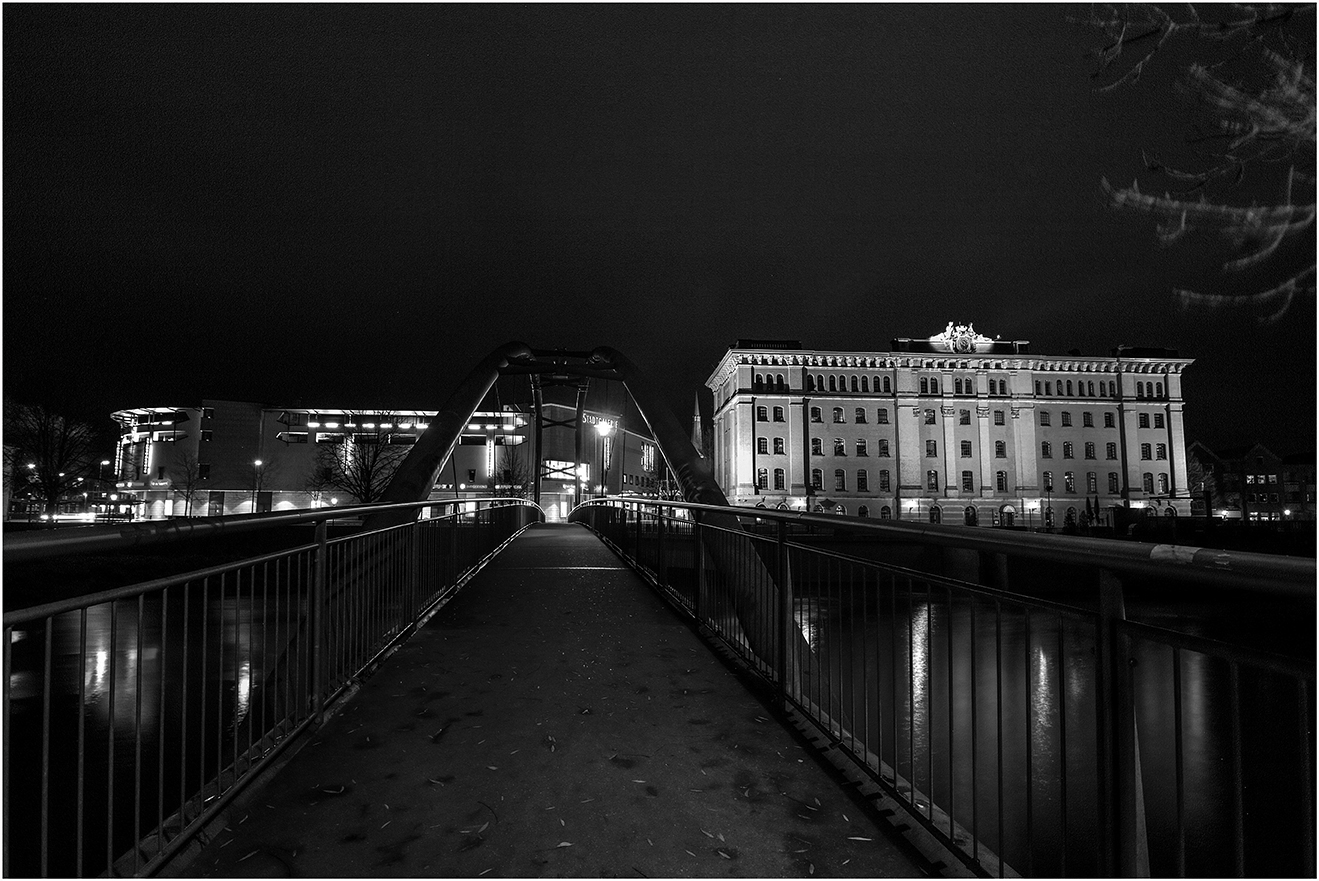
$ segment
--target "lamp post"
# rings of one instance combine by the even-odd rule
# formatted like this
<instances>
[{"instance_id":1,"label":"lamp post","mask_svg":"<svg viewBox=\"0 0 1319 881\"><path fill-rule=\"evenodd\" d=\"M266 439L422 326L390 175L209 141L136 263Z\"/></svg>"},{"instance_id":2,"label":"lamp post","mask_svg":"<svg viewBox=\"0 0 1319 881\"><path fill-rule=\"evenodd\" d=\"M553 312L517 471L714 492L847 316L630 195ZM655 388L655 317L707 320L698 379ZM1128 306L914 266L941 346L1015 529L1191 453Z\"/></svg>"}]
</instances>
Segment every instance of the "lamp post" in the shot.
<instances>
[{"instance_id":1,"label":"lamp post","mask_svg":"<svg viewBox=\"0 0 1319 881\"><path fill-rule=\"evenodd\" d=\"M1044 514L1044 519L1046 531L1051 533L1053 528L1053 513L1051 503L1051 492L1052 488L1051 483L1046 483L1045 487L1046 495L1046 508Z\"/></svg>"},{"instance_id":2,"label":"lamp post","mask_svg":"<svg viewBox=\"0 0 1319 881\"><path fill-rule=\"evenodd\" d=\"M253 480L252 503L252 513L257 513L257 496L259 491L261 480L261 468L263 463L261 459L256 459L254 462Z\"/></svg>"},{"instance_id":3,"label":"lamp post","mask_svg":"<svg viewBox=\"0 0 1319 881\"><path fill-rule=\"evenodd\" d=\"M607 477L608 473L607 446L607 439L613 431L613 426L610 422L601 421L596 423L595 427L598 437L598 444L600 449L601 475L601 481L599 488L602 495L607 495L608 491Z\"/></svg>"}]
</instances>

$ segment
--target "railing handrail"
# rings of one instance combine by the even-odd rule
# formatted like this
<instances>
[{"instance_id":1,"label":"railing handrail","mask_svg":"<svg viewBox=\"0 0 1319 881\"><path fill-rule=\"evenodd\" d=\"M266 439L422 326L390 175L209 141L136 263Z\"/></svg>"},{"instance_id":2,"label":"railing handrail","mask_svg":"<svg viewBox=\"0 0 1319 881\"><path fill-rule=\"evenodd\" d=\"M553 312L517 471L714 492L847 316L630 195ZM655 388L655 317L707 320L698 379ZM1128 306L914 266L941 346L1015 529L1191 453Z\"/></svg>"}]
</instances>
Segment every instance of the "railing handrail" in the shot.
<instances>
[{"instance_id":1,"label":"railing handrail","mask_svg":"<svg viewBox=\"0 0 1319 881\"><path fill-rule=\"evenodd\" d=\"M186 518L180 520L152 521L101 527L74 527L3 535L3 557L5 565L40 560L58 556L123 549L159 542L170 542L216 534L222 531L228 534L261 530L269 527L349 518L383 511L415 509L471 503L508 502L540 507L530 500L514 497L483 497L396 503L384 503L212 517Z\"/></svg>"},{"instance_id":2,"label":"railing handrail","mask_svg":"<svg viewBox=\"0 0 1319 881\"><path fill-rule=\"evenodd\" d=\"M1099 538L1048 534L1044 535L978 527L871 520L810 512L730 505L725 506L621 496L584 500L582 506L631 504L754 517L776 522L794 522L836 529L841 528L941 546L1012 555L1047 561L1178 579L1195 579L1229 587L1265 587L1282 592L1314 595L1316 584L1316 561L1309 559L1177 545L1128 542Z\"/></svg>"}]
</instances>

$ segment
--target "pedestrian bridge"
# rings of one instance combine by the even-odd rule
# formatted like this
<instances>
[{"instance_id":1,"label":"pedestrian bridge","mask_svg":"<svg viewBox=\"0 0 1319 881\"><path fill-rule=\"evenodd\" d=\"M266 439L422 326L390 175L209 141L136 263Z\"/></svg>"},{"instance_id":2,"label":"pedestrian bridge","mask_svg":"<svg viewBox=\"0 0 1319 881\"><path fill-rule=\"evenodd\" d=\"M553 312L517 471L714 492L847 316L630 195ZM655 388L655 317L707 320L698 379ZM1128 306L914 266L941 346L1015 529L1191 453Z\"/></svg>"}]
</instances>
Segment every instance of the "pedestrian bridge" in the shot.
<instances>
[{"instance_id":1,"label":"pedestrian bridge","mask_svg":"<svg viewBox=\"0 0 1319 881\"><path fill-rule=\"evenodd\" d=\"M435 419L380 505L5 536L6 577L39 578L52 556L130 567L128 551L174 542L214 559L204 568L5 612L5 874L380 875L879 876L1314 875L1314 561L728 506L704 464L621 355L603 349L577 367L509 344L478 367ZM511 369L580 370L627 380L687 500L620 498L585 501L565 525L548 525L534 500L427 501L430 484L496 374ZM1231 599L1243 612L1226 632L1168 615L1128 615L1137 596L1173 593L1175 610ZM237 554L234 545L279 533L257 553Z\"/></svg>"}]
</instances>

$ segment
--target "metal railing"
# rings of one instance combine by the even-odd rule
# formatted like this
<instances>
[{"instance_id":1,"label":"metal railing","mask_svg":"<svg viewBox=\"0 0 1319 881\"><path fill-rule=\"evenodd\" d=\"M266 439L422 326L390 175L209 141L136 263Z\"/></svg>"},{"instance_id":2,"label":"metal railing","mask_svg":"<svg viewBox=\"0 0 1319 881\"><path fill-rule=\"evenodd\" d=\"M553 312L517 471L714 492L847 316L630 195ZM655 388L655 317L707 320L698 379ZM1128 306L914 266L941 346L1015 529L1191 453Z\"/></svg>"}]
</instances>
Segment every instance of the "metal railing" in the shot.
<instances>
[{"instance_id":1,"label":"metal railing","mask_svg":"<svg viewBox=\"0 0 1319 881\"><path fill-rule=\"evenodd\" d=\"M1315 678L1312 648L1285 655L1128 619L1126 611L1152 584L1243 591L1256 599L1314 611L1315 562L1258 555L970 528L898 524L783 511L613 499L583 504L570 518L593 529L668 597L759 674L973 872L988 876L1314 875L1313 731Z\"/></svg>"},{"instance_id":2,"label":"metal railing","mask_svg":"<svg viewBox=\"0 0 1319 881\"><path fill-rule=\"evenodd\" d=\"M6 564L88 549L114 549L202 533L254 531L292 524L315 524L313 542L197 571L4 614L4 874L70 876L151 873L191 840L237 791L301 733L318 725L327 704L446 600L504 545L544 514L533 504L511 498L364 506L96 530L69 530L5 543ZM330 538L327 519L371 514L385 509L420 512L420 519L398 526Z\"/></svg>"}]
</instances>

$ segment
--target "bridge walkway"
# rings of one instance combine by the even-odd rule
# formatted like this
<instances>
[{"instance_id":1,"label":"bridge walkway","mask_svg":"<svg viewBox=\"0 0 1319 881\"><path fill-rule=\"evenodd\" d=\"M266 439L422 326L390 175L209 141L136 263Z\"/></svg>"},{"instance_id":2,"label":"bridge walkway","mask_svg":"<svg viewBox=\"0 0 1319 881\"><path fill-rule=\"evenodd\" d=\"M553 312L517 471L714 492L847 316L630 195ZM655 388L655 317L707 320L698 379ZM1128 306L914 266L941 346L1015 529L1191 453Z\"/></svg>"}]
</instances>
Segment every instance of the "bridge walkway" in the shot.
<instances>
[{"instance_id":1,"label":"bridge walkway","mask_svg":"<svg viewBox=\"0 0 1319 881\"><path fill-rule=\"evenodd\" d=\"M875 822L829 767L640 579L583 527L539 524L523 534L362 684L357 694L265 784L254 786L211 827L220 829L181 871L192 877L440 875L454 877L563 876L662 877L907 877L926 874L923 861L904 841Z\"/></svg>"}]
</instances>

